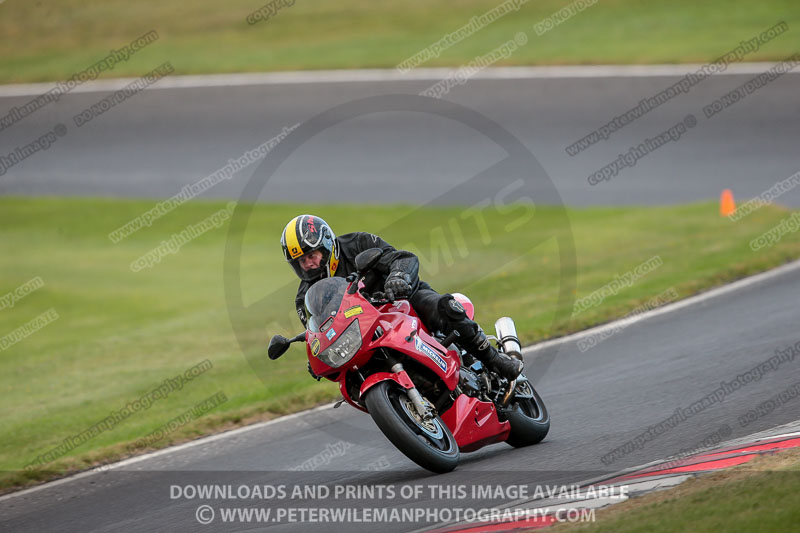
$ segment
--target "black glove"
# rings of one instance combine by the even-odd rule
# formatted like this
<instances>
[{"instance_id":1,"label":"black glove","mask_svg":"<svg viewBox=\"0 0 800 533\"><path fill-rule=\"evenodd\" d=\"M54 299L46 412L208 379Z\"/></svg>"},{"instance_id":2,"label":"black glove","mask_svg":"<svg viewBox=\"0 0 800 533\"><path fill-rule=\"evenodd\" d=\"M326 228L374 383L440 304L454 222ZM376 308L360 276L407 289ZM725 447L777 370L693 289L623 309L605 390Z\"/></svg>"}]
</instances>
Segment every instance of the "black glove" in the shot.
<instances>
[{"instance_id":1,"label":"black glove","mask_svg":"<svg viewBox=\"0 0 800 533\"><path fill-rule=\"evenodd\" d=\"M386 280L384 287L385 292L391 293L390 300L397 298L406 298L411 295L412 289L410 275L400 272L396 272L389 275Z\"/></svg>"},{"instance_id":2,"label":"black glove","mask_svg":"<svg viewBox=\"0 0 800 533\"><path fill-rule=\"evenodd\" d=\"M309 373L311 376L312 377L318 381L322 380L321 379L321 377L317 376L313 371L311 367L310 362L308 362L307 368Z\"/></svg>"}]
</instances>

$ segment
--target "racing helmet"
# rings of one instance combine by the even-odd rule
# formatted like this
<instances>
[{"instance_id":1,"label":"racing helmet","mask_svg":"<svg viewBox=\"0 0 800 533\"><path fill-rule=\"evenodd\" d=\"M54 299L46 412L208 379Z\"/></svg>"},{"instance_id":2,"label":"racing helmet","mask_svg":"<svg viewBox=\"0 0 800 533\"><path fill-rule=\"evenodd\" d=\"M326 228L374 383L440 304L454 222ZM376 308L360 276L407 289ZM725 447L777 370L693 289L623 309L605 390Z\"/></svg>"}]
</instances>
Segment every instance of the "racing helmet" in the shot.
<instances>
[{"instance_id":1,"label":"racing helmet","mask_svg":"<svg viewBox=\"0 0 800 533\"><path fill-rule=\"evenodd\" d=\"M292 219L284 228L281 238L281 244L284 255L300 279L306 281L313 281L326 276L333 276L338 266L339 260L339 253L335 235L328 224L322 218L311 215L301 215ZM300 258L316 250L323 252L319 267L305 271L300 264Z\"/></svg>"}]
</instances>

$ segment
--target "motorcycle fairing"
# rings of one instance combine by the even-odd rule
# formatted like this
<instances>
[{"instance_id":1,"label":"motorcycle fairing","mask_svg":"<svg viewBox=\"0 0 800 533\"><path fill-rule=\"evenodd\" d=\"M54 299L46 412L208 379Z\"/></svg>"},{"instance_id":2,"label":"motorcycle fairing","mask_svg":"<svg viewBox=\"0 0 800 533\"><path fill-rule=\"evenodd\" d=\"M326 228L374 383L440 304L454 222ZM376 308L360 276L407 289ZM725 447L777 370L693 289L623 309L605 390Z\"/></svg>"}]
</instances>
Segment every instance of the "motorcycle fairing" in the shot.
<instances>
[{"instance_id":1,"label":"motorcycle fairing","mask_svg":"<svg viewBox=\"0 0 800 533\"><path fill-rule=\"evenodd\" d=\"M510 425L508 421L502 421L498 419L495 406L491 402L487 402L462 394L457 397L453 405L446 411L440 415L442 420L452 432L461 452L467 452L474 451L486 445L506 440L510 431Z\"/></svg>"}]
</instances>

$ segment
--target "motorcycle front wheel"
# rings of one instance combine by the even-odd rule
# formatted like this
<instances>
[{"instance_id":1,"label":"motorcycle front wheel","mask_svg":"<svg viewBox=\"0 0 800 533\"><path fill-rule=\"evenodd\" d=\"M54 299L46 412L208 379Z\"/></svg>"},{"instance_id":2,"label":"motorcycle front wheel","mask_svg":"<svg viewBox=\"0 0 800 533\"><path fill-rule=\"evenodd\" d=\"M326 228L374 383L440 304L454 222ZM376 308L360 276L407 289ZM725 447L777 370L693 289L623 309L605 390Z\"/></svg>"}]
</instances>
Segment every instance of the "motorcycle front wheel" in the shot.
<instances>
[{"instance_id":1,"label":"motorcycle front wheel","mask_svg":"<svg viewBox=\"0 0 800 533\"><path fill-rule=\"evenodd\" d=\"M420 466L436 473L445 473L454 470L458 464L460 455L456 440L449 429L438 416L428 420L423 420L403 388L393 381L383 381L372 387L366 394L365 401L369 414L386 437L406 456Z\"/></svg>"}]
</instances>

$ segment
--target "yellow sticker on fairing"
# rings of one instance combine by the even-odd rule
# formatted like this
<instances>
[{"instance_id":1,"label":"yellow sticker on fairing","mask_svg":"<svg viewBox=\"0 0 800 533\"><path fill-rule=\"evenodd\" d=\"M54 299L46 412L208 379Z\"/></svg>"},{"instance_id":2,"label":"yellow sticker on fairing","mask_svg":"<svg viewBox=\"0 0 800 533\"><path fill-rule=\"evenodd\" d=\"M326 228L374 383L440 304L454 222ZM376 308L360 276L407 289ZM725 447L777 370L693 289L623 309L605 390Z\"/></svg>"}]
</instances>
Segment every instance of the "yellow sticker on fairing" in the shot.
<instances>
[{"instance_id":1,"label":"yellow sticker on fairing","mask_svg":"<svg viewBox=\"0 0 800 533\"><path fill-rule=\"evenodd\" d=\"M320 348L320 340L315 338L312 342L311 345L311 349L312 355L317 356L319 352Z\"/></svg>"},{"instance_id":2,"label":"yellow sticker on fairing","mask_svg":"<svg viewBox=\"0 0 800 533\"><path fill-rule=\"evenodd\" d=\"M359 314L363 313L363 310L361 306L354 306L344 311L344 317L346 318L350 318Z\"/></svg>"}]
</instances>

